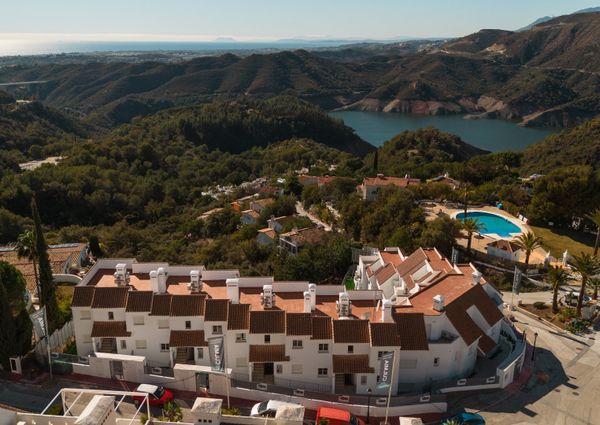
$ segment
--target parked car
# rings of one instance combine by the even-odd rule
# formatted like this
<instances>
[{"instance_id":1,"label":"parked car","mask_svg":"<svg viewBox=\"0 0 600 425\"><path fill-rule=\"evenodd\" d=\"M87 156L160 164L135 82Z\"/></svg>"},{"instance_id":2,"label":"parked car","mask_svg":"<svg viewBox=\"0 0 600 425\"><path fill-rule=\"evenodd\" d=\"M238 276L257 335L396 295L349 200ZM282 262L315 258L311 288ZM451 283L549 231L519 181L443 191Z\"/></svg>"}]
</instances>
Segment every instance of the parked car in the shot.
<instances>
[{"instance_id":1,"label":"parked car","mask_svg":"<svg viewBox=\"0 0 600 425\"><path fill-rule=\"evenodd\" d=\"M280 407L289 406L296 406L303 407L296 404L275 400L269 400L254 405L251 410L250 416L257 417L275 417L277 411Z\"/></svg>"},{"instance_id":2,"label":"parked car","mask_svg":"<svg viewBox=\"0 0 600 425\"><path fill-rule=\"evenodd\" d=\"M450 418L445 419L441 424L451 424L472 425L485 425L485 420L481 415L472 413L463 412L456 415Z\"/></svg>"},{"instance_id":3,"label":"parked car","mask_svg":"<svg viewBox=\"0 0 600 425\"><path fill-rule=\"evenodd\" d=\"M152 385L148 384L142 384L137 387L135 391L140 393L144 393L148 394L148 400L150 405L155 406L163 406L164 404L173 400L173 393L161 386ZM144 401L144 396L133 396L134 404L137 406Z\"/></svg>"},{"instance_id":4,"label":"parked car","mask_svg":"<svg viewBox=\"0 0 600 425\"><path fill-rule=\"evenodd\" d=\"M350 413L350 412L340 409L324 407L319 407L317 411L316 422L314 422L318 425L320 419L327 419L329 424L330 425L365 425L365 422Z\"/></svg>"},{"instance_id":5,"label":"parked car","mask_svg":"<svg viewBox=\"0 0 600 425\"><path fill-rule=\"evenodd\" d=\"M565 304L566 304L570 306L577 306L578 302L579 295L579 291L570 291L569 293L565 294L564 299ZM584 295L583 300L585 305L591 301L591 297L585 294Z\"/></svg>"}]
</instances>

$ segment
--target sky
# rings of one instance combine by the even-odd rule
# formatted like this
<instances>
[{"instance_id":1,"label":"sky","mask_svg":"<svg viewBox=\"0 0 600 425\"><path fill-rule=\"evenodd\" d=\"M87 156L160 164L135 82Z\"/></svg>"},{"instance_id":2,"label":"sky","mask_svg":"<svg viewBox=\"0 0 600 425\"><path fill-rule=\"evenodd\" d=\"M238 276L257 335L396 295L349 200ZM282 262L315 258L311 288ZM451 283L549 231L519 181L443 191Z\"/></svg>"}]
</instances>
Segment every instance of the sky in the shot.
<instances>
[{"instance_id":1,"label":"sky","mask_svg":"<svg viewBox=\"0 0 600 425\"><path fill-rule=\"evenodd\" d=\"M303 37L361 39L388 39L400 36L423 37L452 37L466 35L484 28L517 29L542 16L565 14L581 9L600 5L600 1L572 0L160 0L0 0L0 43L11 38L25 38L99 40L205 41L220 37L230 37L240 41L256 41Z\"/></svg>"}]
</instances>

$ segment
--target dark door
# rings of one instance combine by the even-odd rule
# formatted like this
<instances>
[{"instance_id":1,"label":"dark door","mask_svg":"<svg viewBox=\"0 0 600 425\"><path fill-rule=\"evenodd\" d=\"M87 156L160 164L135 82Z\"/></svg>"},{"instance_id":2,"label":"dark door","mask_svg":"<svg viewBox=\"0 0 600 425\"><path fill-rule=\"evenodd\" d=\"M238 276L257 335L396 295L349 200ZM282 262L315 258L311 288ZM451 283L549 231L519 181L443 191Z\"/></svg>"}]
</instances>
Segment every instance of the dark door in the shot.
<instances>
[{"instance_id":1,"label":"dark door","mask_svg":"<svg viewBox=\"0 0 600 425\"><path fill-rule=\"evenodd\" d=\"M267 376L273 376L274 374L274 364L272 363L265 363L264 366L264 375Z\"/></svg>"},{"instance_id":2,"label":"dark door","mask_svg":"<svg viewBox=\"0 0 600 425\"><path fill-rule=\"evenodd\" d=\"M353 375L351 374L345 374L344 377L344 385L347 386L353 386Z\"/></svg>"},{"instance_id":3,"label":"dark door","mask_svg":"<svg viewBox=\"0 0 600 425\"><path fill-rule=\"evenodd\" d=\"M123 372L123 362L121 361L115 361L111 360L110 362L110 366L111 376L113 379L124 379Z\"/></svg>"}]
</instances>

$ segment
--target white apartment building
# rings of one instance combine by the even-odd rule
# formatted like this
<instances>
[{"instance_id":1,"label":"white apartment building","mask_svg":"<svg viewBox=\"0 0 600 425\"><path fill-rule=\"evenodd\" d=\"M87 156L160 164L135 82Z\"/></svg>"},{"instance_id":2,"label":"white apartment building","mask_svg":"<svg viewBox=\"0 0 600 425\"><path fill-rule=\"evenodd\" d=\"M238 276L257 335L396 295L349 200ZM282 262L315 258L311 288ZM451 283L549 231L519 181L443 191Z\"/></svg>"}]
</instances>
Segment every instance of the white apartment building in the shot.
<instances>
[{"instance_id":1,"label":"white apartment building","mask_svg":"<svg viewBox=\"0 0 600 425\"><path fill-rule=\"evenodd\" d=\"M394 352L394 375L392 391L416 391L435 381L468 377L475 366L477 358L492 355L498 347L503 319L496 290L470 265L452 266L436 250L419 250L406 258L398 249L388 249L368 258L361 257L357 289L348 291L342 286L319 286L305 282L279 282L270 277L240 277L238 270L208 270L200 266L171 266L165 263L139 263L132 259L104 259L99 261L75 289L72 306L78 355L109 359L110 370L101 371L78 367L76 373L89 373L97 376L122 378L129 364L141 363L150 368L188 368L206 372L216 365L209 352L209 341L222 338L224 369L235 379L334 394L366 394L370 388L374 394L387 394L387 389L377 389L382 353ZM390 263L397 278L388 277Z\"/></svg>"}]
</instances>

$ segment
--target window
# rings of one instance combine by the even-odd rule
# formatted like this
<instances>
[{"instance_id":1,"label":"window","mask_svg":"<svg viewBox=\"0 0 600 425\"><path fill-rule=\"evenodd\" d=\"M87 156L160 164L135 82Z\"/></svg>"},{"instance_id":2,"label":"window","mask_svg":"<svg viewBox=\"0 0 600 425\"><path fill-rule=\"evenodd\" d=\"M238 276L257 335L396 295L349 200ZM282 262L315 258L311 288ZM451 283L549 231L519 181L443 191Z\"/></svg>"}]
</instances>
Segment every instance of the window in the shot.
<instances>
[{"instance_id":1,"label":"window","mask_svg":"<svg viewBox=\"0 0 600 425\"><path fill-rule=\"evenodd\" d=\"M169 328L169 320L167 319L162 319L158 320L158 328L161 329L165 329Z\"/></svg>"},{"instance_id":2,"label":"window","mask_svg":"<svg viewBox=\"0 0 600 425\"><path fill-rule=\"evenodd\" d=\"M271 335L264 335L264 343L267 344L271 342Z\"/></svg>"},{"instance_id":3,"label":"window","mask_svg":"<svg viewBox=\"0 0 600 425\"><path fill-rule=\"evenodd\" d=\"M237 333L236 336L236 343L245 343L246 341L246 337L244 333Z\"/></svg>"},{"instance_id":4,"label":"window","mask_svg":"<svg viewBox=\"0 0 600 425\"><path fill-rule=\"evenodd\" d=\"M203 359L204 357L204 351L202 347L197 347L196 351L198 360L199 359Z\"/></svg>"},{"instance_id":5,"label":"window","mask_svg":"<svg viewBox=\"0 0 600 425\"><path fill-rule=\"evenodd\" d=\"M221 334L223 333L222 329L222 325L213 325L212 328L212 333L215 334Z\"/></svg>"},{"instance_id":6,"label":"window","mask_svg":"<svg viewBox=\"0 0 600 425\"><path fill-rule=\"evenodd\" d=\"M108 320L114 320L114 313L112 312L108 312Z\"/></svg>"},{"instance_id":7,"label":"window","mask_svg":"<svg viewBox=\"0 0 600 425\"><path fill-rule=\"evenodd\" d=\"M146 349L147 347L147 345L146 340L137 340L136 339L135 344L136 349Z\"/></svg>"},{"instance_id":8,"label":"window","mask_svg":"<svg viewBox=\"0 0 600 425\"><path fill-rule=\"evenodd\" d=\"M347 350L347 351L349 354L353 354L354 352L354 346L352 345L348 345Z\"/></svg>"},{"instance_id":9,"label":"window","mask_svg":"<svg viewBox=\"0 0 600 425\"><path fill-rule=\"evenodd\" d=\"M133 324L136 325L144 325L144 316L134 316L133 319Z\"/></svg>"},{"instance_id":10,"label":"window","mask_svg":"<svg viewBox=\"0 0 600 425\"><path fill-rule=\"evenodd\" d=\"M282 374L283 372L283 365L279 364L277 364L276 367L276 373L278 374Z\"/></svg>"},{"instance_id":11,"label":"window","mask_svg":"<svg viewBox=\"0 0 600 425\"><path fill-rule=\"evenodd\" d=\"M162 352L169 351L169 344L167 343L161 343L160 346L160 351Z\"/></svg>"},{"instance_id":12,"label":"window","mask_svg":"<svg viewBox=\"0 0 600 425\"><path fill-rule=\"evenodd\" d=\"M302 364L293 364L292 367L292 374L301 374L303 373L303 369Z\"/></svg>"},{"instance_id":13,"label":"window","mask_svg":"<svg viewBox=\"0 0 600 425\"><path fill-rule=\"evenodd\" d=\"M247 358L243 357L241 358L236 358L236 367L245 367L248 365Z\"/></svg>"},{"instance_id":14,"label":"window","mask_svg":"<svg viewBox=\"0 0 600 425\"><path fill-rule=\"evenodd\" d=\"M185 321L185 329L191 329L191 321Z\"/></svg>"},{"instance_id":15,"label":"window","mask_svg":"<svg viewBox=\"0 0 600 425\"><path fill-rule=\"evenodd\" d=\"M326 343L322 343L318 344L318 352L321 353L328 353L329 349L329 345Z\"/></svg>"},{"instance_id":16,"label":"window","mask_svg":"<svg viewBox=\"0 0 600 425\"><path fill-rule=\"evenodd\" d=\"M384 352L382 351L378 351L377 358L379 360L381 360L382 356Z\"/></svg>"},{"instance_id":17,"label":"window","mask_svg":"<svg viewBox=\"0 0 600 425\"><path fill-rule=\"evenodd\" d=\"M436 367L438 367L440 364L440 359L441 358L437 357L433 359L435 360L434 361L433 365Z\"/></svg>"},{"instance_id":18,"label":"window","mask_svg":"<svg viewBox=\"0 0 600 425\"><path fill-rule=\"evenodd\" d=\"M292 343L292 348L295 349L302 349L303 347L303 341L301 340L293 340Z\"/></svg>"},{"instance_id":19,"label":"window","mask_svg":"<svg viewBox=\"0 0 600 425\"><path fill-rule=\"evenodd\" d=\"M80 319L83 320L90 320L91 318L91 311L89 310L82 310L80 314Z\"/></svg>"},{"instance_id":20,"label":"window","mask_svg":"<svg viewBox=\"0 0 600 425\"><path fill-rule=\"evenodd\" d=\"M318 376L320 377L324 377L328 375L328 369L326 368L318 368Z\"/></svg>"},{"instance_id":21,"label":"window","mask_svg":"<svg viewBox=\"0 0 600 425\"><path fill-rule=\"evenodd\" d=\"M123 350L127 348L126 344L126 340L120 340L120 346L122 350L123 348Z\"/></svg>"},{"instance_id":22,"label":"window","mask_svg":"<svg viewBox=\"0 0 600 425\"><path fill-rule=\"evenodd\" d=\"M366 385L367 383L367 376L365 375L361 375L360 380L361 385Z\"/></svg>"},{"instance_id":23,"label":"window","mask_svg":"<svg viewBox=\"0 0 600 425\"><path fill-rule=\"evenodd\" d=\"M381 378L379 377L381 376L377 375L376 380L377 383L379 383Z\"/></svg>"}]
</instances>

